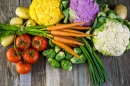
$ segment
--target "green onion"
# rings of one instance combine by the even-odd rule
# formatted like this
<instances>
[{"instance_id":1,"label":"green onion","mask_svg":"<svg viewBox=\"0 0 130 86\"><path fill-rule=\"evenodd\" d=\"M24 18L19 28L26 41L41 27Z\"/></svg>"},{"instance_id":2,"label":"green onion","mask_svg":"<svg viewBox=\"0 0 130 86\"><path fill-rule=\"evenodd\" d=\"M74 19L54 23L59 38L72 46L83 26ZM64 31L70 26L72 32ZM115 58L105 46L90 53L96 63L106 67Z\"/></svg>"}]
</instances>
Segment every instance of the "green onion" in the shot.
<instances>
[{"instance_id":1,"label":"green onion","mask_svg":"<svg viewBox=\"0 0 130 86\"><path fill-rule=\"evenodd\" d=\"M88 61L90 72L90 74L92 82L92 86L102 86L103 82L104 82L108 79L106 78L109 78L109 75L103 63L97 55L89 43L85 38L79 38L79 40L83 42L85 45L84 46L80 46L80 47L82 51L86 57Z\"/></svg>"}]
</instances>

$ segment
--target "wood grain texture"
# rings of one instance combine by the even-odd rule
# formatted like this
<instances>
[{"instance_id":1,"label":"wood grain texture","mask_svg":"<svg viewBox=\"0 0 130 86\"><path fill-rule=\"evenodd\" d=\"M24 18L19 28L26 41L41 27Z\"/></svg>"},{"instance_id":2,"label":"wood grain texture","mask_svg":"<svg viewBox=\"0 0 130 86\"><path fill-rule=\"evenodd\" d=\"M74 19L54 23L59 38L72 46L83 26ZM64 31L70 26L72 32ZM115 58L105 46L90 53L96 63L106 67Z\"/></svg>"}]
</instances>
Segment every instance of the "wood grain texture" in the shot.
<instances>
[{"instance_id":1,"label":"wood grain texture","mask_svg":"<svg viewBox=\"0 0 130 86\"><path fill-rule=\"evenodd\" d=\"M67 71L62 69L56 69L52 68L48 62L47 63L47 59L40 54L40 58L38 62L37 63L32 65L32 69L30 73L24 75L20 75L16 72L15 68L15 64L13 64L8 61L7 60L6 55L6 51L12 46L6 47L2 47L0 44L0 78L0 86L91 86L90 76L88 64L74 65L73 64L73 68L71 71ZM130 62L130 51L128 51L128 52L119 57L109 57L103 56L100 54L98 54L101 58L107 69L112 79L106 82L105 82L103 86L130 86L130 66L129 68ZM0 23L9 23L9 22L11 18L16 16L15 14L15 10L18 6L22 6L29 7L29 5L31 2L31 0L0 0ZM127 19L130 20L130 1L128 0L108 0L107 4L109 4L110 9L114 8L115 5L120 4L125 4L128 9L128 14Z\"/></svg>"}]
</instances>

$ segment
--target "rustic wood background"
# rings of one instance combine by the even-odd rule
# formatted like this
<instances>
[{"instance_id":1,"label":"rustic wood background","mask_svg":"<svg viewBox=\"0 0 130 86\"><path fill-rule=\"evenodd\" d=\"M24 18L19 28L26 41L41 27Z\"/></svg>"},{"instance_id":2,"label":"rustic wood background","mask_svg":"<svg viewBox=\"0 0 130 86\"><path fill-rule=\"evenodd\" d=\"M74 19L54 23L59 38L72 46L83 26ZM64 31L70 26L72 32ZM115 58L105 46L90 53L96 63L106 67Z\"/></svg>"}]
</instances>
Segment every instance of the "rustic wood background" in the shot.
<instances>
[{"instance_id":1,"label":"rustic wood background","mask_svg":"<svg viewBox=\"0 0 130 86\"><path fill-rule=\"evenodd\" d=\"M35 64L34 64L31 72L25 75L19 75L15 70L15 64L13 64L8 61L7 60L5 55L8 48L12 46L6 47L2 47L0 44L0 86L91 86L90 77L89 72L88 65L73 65L73 70L71 71L67 71L59 69L54 69L47 63L45 58L41 56L39 61ZM104 86L130 86L130 51L126 53L119 57L105 57L99 54L107 69L110 74L111 78L111 80L110 80L105 83L104 82ZM32 0L0 0L0 23L9 23L9 22L11 18L16 16L15 13L15 9L19 6L24 6L28 7L30 5L31 1ZM130 20L130 0L108 0L107 4L109 4L109 7L112 8L116 5L119 4L123 4L127 6L128 10L128 15L127 19Z\"/></svg>"}]
</instances>

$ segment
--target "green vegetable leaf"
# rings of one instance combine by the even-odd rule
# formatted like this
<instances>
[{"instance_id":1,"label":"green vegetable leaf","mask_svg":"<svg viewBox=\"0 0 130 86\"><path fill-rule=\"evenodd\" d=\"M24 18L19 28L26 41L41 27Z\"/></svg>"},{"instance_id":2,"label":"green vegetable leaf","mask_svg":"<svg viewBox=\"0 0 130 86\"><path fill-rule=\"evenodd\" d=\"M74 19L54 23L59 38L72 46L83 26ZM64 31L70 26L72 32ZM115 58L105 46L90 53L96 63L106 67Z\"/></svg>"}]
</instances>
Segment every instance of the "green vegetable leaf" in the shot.
<instances>
[{"instance_id":1,"label":"green vegetable leaf","mask_svg":"<svg viewBox=\"0 0 130 86\"><path fill-rule=\"evenodd\" d=\"M76 14L76 13L73 9L69 8L69 15L71 19L69 20L79 19L79 18Z\"/></svg>"},{"instance_id":2,"label":"green vegetable leaf","mask_svg":"<svg viewBox=\"0 0 130 86\"><path fill-rule=\"evenodd\" d=\"M65 17L63 21L63 23L68 23L69 13L69 6L70 0L61 0L60 3L60 9L63 13Z\"/></svg>"},{"instance_id":3,"label":"green vegetable leaf","mask_svg":"<svg viewBox=\"0 0 130 86\"><path fill-rule=\"evenodd\" d=\"M126 53L130 48L130 41L129 39L129 43L126 48Z\"/></svg>"},{"instance_id":4,"label":"green vegetable leaf","mask_svg":"<svg viewBox=\"0 0 130 86\"><path fill-rule=\"evenodd\" d=\"M61 2L65 10L66 9L69 7L69 0L62 0Z\"/></svg>"},{"instance_id":5,"label":"green vegetable leaf","mask_svg":"<svg viewBox=\"0 0 130 86\"><path fill-rule=\"evenodd\" d=\"M99 7L100 11L104 12L105 8L109 7L108 6L107 4L99 4Z\"/></svg>"},{"instance_id":6,"label":"green vegetable leaf","mask_svg":"<svg viewBox=\"0 0 130 86\"><path fill-rule=\"evenodd\" d=\"M63 22L66 23L68 22L69 14L69 9L67 9L63 11L63 13L65 17Z\"/></svg>"}]
</instances>

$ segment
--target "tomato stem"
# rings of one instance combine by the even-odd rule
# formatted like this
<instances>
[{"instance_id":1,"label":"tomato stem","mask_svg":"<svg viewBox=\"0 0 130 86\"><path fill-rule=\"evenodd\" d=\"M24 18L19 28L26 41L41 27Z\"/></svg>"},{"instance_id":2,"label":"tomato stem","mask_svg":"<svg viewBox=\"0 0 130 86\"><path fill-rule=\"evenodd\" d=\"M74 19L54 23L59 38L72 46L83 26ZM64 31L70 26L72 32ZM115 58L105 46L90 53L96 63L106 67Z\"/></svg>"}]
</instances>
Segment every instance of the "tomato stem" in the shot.
<instances>
[{"instance_id":1,"label":"tomato stem","mask_svg":"<svg viewBox=\"0 0 130 86\"><path fill-rule=\"evenodd\" d=\"M32 50L28 52L30 54L28 55L34 58L34 50Z\"/></svg>"}]
</instances>

